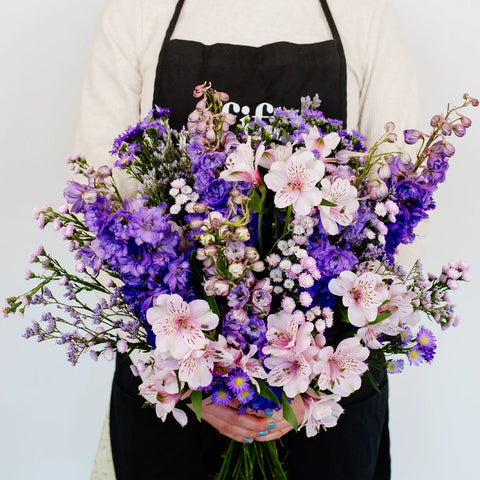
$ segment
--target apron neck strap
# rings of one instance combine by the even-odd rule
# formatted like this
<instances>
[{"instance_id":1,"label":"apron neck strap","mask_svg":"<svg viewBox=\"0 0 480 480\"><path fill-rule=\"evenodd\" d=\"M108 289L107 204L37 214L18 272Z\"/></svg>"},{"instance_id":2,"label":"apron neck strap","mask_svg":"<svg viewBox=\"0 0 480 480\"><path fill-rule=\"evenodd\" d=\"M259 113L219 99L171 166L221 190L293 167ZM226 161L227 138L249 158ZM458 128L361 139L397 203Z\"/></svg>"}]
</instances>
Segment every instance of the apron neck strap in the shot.
<instances>
[{"instance_id":1,"label":"apron neck strap","mask_svg":"<svg viewBox=\"0 0 480 480\"><path fill-rule=\"evenodd\" d=\"M174 30L183 6L185 0L179 0L176 5L175 10L168 27L164 38L160 53L159 64L162 62L164 55L165 48L168 41L169 41Z\"/></svg>"},{"instance_id":2,"label":"apron neck strap","mask_svg":"<svg viewBox=\"0 0 480 480\"><path fill-rule=\"evenodd\" d=\"M340 74L341 102L341 108L342 114L341 118L344 122L343 128L346 128L347 110L347 72L346 59L341 39L337 28L327 2L327 0L320 0L321 5L333 37L335 41L336 48L339 56L341 68Z\"/></svg>"}]
</instances>

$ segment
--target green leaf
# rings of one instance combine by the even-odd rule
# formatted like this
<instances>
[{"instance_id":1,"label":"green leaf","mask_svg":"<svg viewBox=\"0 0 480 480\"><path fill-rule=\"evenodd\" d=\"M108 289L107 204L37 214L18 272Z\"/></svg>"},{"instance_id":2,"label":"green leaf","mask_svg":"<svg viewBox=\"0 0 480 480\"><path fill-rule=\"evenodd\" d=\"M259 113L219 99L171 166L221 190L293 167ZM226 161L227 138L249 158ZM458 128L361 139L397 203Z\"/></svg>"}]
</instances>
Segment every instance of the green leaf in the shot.
<instances>
[{"instance_id":1,"label":"green leaf","mask_svg":"<svg viewBox=\"0 0 480 480\"><path fill-rule=\"evenodd\" d=\"M338 205L336 204L331 202L325 199L322 199L320 205L322 206L335 207Z\"/></svg>"},{"instance_id":2,"label":"green leaf","mask_svg":"<svg viewBox=\"0 0 480 480\"><path fill-rule=\"evenodd\" d=\"M380 313L373 322L369 322L368 325L374 325L379 323L384 320L388 318L392 315L392 312L388 311L382 313Z\"/></svg>"},{"instance_id":3,"label":"green leaf","mask_svg":"<svg viewBox=\"0 0 480 480\"><path fill-rule=\"evenodd\" d=\"M283 418L289 422L294 428L296 431L298 428L298 421L296 416L288 400L288 398L285 393L285 392L282 391L282 397L283 401L282 404L283 414Z\"/></svg>"},{"instance_id":4,"label":"green leaf","mask_svg":"<svg viewBox=\"0 0 480 480\"><path fill-rule=\"evenodd\" d=\"M216 265L216 269L217 271L223 278L230 279L231 276L226 265L224 257L219 253L219 255L215 265Z\"/></svg>"},{"instance_id":5,"label":"green leaf","mask_svg":"<svg viewBox=\"0 0 480 480\"><path fill-rule=\"evenodd\" d=\"M271 400L280 406L280 402L278 398L273 392L262 380L258 379L255 379L258 383L260 390L259 394L262 396Z\"/></svg>"},{"instance_id":6,"label":"green leaf","mask_svg":"<svg viewBox=\"0 0 480 480\"><path fill-rule=\"evenodd\" d=\"M202 400L203 400L201 391L193 391L190 396L191 402L198 421L201 422L202 408Z\"/></svg>"},{"instance_id":7,"label":"green leaf","mask_svg":"<svg viewBox=\"0 0 480 480\"><path fill-rule=\"evenodd\" d=\"M262 213L262 203L261 198L257 190L252 188L249 192L248 196L250 199L248 206L252 211L259 214Z\"/></svg>"},{"instance_id":8,"label":"green leaf","mask_svg":"<svg viewBox=\"0 0 480 480\"><path fill-rule=\"evenodd\" d=\"M350 323L350 321L348 317L348 311L347 309L342 307L341 309L340 307L340 317L341 321L346 323Z\"/></svg>"},{"instance_id":9,"label":"green leaf","mask_svg":"<svg viewBox=\"0 0 480 480\"><path fill-rule=\"evenodd\" d=\"M370 371L371 370L368 370L363 373L363 377L364 377L369 381L376 391L380 392L379 386L377 381L373 375Z\"/></svg>"},{"instance_id":10,"label":"green leaf","mask_svg":"<svg viewBox=\"0 0 480 480\"><path fill-rule=\"evenodd\" d=\"M219 317L220 318L221 317L220 312L220 310L216 301L213 297L205 295L205 298L209 306L213 313L217 314Z\"/></svg>"}]
</instances>

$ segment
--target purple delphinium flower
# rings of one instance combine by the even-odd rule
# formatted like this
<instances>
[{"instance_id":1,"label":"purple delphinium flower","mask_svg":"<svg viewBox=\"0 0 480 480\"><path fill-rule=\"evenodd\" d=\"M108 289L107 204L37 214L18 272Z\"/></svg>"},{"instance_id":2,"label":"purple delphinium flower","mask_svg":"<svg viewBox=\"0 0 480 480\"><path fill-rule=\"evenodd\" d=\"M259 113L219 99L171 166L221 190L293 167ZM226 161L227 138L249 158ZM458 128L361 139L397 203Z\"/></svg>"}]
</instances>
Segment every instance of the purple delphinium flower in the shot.
<instances>
[{"instance_id":1,"label":"purple delphinium flower","mask_svg":"<svg viewBox=\"0 0 480 480\"><path fill-rule=\"evenodd\" d=\"M228 295L228 306L237 309L244 307L248 301L250 297L250 292L248 288L242 285L237 285L232 289Z\"/></svg>"},{"instance_id":2,"label":"purple delphinium flower","mask_svg":"<svg viewBox=\"0 0 480 480\"><path fill-rule=\"evenodd\" d=\"M317 251L311 254L317 261L317 266L323 275L332 276L338 275L345 270L353 270L353 268L358 262L358 258L354 255L352 251L333 246L329 246L324 250L319 252Z\"/></svg>"}]
</instances>

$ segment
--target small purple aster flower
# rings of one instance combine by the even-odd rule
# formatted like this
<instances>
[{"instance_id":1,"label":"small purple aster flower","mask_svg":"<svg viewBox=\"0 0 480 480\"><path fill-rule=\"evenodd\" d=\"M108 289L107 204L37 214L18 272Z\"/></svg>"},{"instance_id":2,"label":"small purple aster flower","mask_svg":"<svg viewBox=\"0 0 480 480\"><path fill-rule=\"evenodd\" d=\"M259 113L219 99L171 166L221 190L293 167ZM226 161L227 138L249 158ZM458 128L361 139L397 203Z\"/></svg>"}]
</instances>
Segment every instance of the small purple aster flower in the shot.
<instances>
[{"instance_id":1,"label":"small purple aster flower","mask_svg":"<svg viewBox=\"0 0 480 480\"><path fill-rule=\"evenodd\" d=\"M396 360L392 360L388 362L387 367L387 372L391 374L394 374L402 372L404 368L404 360L400 359Z\"/></svg>"},{"instance_id":2,"label":"small purple aster flower","mask_svg":"<svg viewBox=\"0 0 480 480\"><path fill-rule=\"evenodd\" d=\"M435 354L436 346L436 340L432 332L426 328L422 326L419 330L416 337L417 345L424 357L425 361L430 363L433 359Z\"/></svg>"},{"instance_id":3,"label":"small purple aster flower","mask_svg":"<svg viewBox=\"0 0 480 480\"><path fill-rule=\"evenodd\" d=\"M236 395L235 397L239 402L241 404L245 404L252 400L254 397L254 391L253 389L250 385L249 388L246 390Z\"/></svg>"},{"instance_id":4,"label":"small purple aster flower","mask_svg":"<svg viewBox=\"0 0 480 480\"><path fill-rule=\"evenodd\" d=\"M407 326L406 325L400 334L401 343L404 345L406 345L412 338L412 336L411 329Z\"/></svg>"},{"instance_id":5,"label":"small purple aster flower","mask_svg":"<svg viewBox=\"0 0 480 480\"><path fill-rule=\"evenodd\" d=\"M417 366L423 363L425 359L423 354L419 347L415 346L412 350L410 350L408 354L408 358L410 365L414 365Z\"/></svg>"},{"instance_id":6,"label":"small purple aster flower","mask_svg":"<svg viewBox=\"0 0 480 480\"><path fill-rule=\"evenodd\" d=\"M249 379L247 374L241 370L236 370L231 373L226 382L227 385L232 391L236 396L244 392L250 388Z\"/></svg>"},{"instance_id":7,"label":"small purple aster flower","mask_svg":"<svg viewBox=\"0 0 480 480\"><path fill-rule=\"evenodd\" d=\"M212 401L217 405L221 406L225 406L229 404L231 400L231 395L229 391L222 386L220 386L213 391L211 397Z\"/></svg>"}]
</instances>

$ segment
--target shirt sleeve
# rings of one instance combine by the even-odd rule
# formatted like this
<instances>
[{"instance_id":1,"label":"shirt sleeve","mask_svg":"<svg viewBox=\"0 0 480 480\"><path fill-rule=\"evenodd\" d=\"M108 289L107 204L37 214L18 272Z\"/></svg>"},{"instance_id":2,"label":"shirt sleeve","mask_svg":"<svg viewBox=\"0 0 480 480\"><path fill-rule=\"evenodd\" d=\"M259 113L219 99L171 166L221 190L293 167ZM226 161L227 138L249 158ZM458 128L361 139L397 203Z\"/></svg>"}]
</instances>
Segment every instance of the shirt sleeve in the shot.
<instances>
[{"instance_id":1,"label":"shirt sleeve","mask_svg":"<svg viewBox=\"0 0 480 480\"><path fill-rule=\"evenodd\" d=\"M79 103L79 108L73 148L73 153L84 155L89 163L95 167L112 164L114 158L109 154L115 137L125 130L128 125L135 124L139 121L142 84L142 77L140 72L141 24L140 2L132 0L108 0L102 14L91 45L85 69ZM119 186L127 195L134 185L127 185L126 179L118 179L125 184Z\"/></svg>"},{"instance_id":2,"label":"shirt sleeve","mask_svg":"<svg viewBox=\"0 0 480 480\"><path fill-rule=\"evenodd\" d=\"M383 0L377 3L370 20L364 53L362 83L360 87L360 109L359 128L360 132L365 133L370 140L374 141L384 133L385 122L392 121L397 125L397 133L402 137L404 128L412 128L416 125L417 117L417 90L416 75L390 5Z\"/></svg>"}]
</instances>

